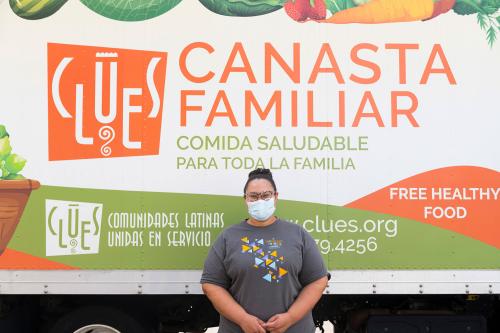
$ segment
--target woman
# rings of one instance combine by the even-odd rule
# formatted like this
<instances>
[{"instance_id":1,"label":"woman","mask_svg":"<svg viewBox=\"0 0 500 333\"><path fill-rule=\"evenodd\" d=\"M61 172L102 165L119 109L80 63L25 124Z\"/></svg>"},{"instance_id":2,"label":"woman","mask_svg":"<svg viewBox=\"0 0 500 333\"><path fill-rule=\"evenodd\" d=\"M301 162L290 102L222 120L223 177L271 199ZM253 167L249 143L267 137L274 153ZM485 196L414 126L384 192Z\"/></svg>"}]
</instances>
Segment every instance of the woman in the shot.
<instances>
[{"instance_id":1,"label":"woman","mask_svg":"<svg viewBox=\"0 0 500 333\"><path fill-rule=\"evenodd\" d=\"M206 259L201 280L203 291L220 314L219 333L311 333L315 331L311 310L320 298L327 284L327 270L314 240L301 226L282 220L273 215L278 196L277 189L271 173L268 169L257 169L250 173L244 188L244 195L250 217L224 230L216 240Z\"/></svg>"}]
</instances>

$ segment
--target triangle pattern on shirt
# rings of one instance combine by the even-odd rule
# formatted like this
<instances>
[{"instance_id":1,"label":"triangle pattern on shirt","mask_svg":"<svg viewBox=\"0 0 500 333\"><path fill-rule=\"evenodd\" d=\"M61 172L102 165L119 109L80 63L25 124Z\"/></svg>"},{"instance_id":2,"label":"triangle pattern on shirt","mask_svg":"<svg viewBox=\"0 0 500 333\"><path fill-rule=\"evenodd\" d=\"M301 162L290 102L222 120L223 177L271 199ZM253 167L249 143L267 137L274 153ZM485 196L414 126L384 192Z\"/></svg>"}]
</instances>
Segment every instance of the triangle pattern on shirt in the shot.
<instances>
[{"instance_id":1,"label":"triangle pattern on shirt","mask_svg":"<svg viewBox=\"0 0 500 333\"><path fill-rule=\"evenodd\" d=\"M279 270L279 276L281 277L288 273L288 271L280 267Z\"/></svg>"},{"instance_id":2,"label":"triangle pattern on shirt","mask_svg":"<svg viewBox=\"0 0 500 333\"><path fill-rule=\"evenodd\" d=\"M263 272L262 278L268 282L273 283L279 283L283 276L287 275L289 271L279 266L285 265L284 256L280 254L278 249L282 246L282 240L275 240L275 238L268 240L256 238L249 238L248 236L240 237L242 242L241 247L242 251L240 252L252 255L254 262L253 267L258 270L263 270L268 272Z\"/></svg>"},{"instance_id":3,"label":"triangle pattern on shirt","mask_svg":"<svg viewBox=\"0 0 500 333\"><path fill-rule=\"evenodd\" d=\"M262 259L256 258L255 259L255 265L260 266L262 264L263 264L264 261Z\"/></svg>"}]
</instances>

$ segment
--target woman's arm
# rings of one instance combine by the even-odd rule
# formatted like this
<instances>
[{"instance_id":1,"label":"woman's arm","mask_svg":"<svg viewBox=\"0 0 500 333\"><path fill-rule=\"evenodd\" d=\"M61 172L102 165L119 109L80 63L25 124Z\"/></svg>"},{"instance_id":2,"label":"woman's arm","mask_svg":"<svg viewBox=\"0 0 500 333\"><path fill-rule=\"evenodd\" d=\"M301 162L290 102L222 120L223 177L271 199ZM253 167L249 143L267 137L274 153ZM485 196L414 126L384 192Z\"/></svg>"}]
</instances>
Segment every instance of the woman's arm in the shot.
<instances>
[{"instance_id":1,"label":"woman's arm","mask_svg":"<svg viewBox=\"0 0 500 333\"><path fill-rule=\"evenodd\" d=\"M311 310L319 300L328 283L328 278L325 276L307 285L302 289L297 298L286 313L277 314L271 317L264 326L268 331L280 333L281 332L285 332L288 328L301 319Z\"/></svg>"},{"instance_id":2,"label":"woman's arm","mask_svg":"<svg viewBox=\"0 0 500 333\"><path fill-rule=\"evenodd\" d=\"M311 283L304 287L297 298L287 312L291 315L295 322L300 320L308 312L313 309L315 305L321 297L323 292L328 284L328 278L325 276Z\"/></svg>"},{"instance_id":3,"label":"woman's arm","mask_svg":"<svg viewBox=\"0 0 500 333\"><path fill-rule=\"evenodd\" d=\"M224 287L209 283L202 283L202 290L212 303L215 308L221 315L235 323L241 327L245 333L265 333L265 329L261 326L265 323L260 319L247 313L234 299L230 293Z\"/></svg>"}]
</instances>

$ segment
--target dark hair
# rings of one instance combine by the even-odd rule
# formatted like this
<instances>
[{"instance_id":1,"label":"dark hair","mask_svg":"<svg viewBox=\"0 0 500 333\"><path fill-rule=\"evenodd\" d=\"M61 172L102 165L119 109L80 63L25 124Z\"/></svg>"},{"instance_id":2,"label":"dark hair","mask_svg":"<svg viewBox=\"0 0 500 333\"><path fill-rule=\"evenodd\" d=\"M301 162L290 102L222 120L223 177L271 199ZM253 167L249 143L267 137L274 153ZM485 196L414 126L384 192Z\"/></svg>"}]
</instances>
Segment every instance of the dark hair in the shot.
<instances>
[{"instance_id":1,"label":"dark hair","mask_svg":"<svg viewBox=\"0 0 500 333\"><path fill-rule=\"evenodd\" d=\"M253 180L258 179L264 179L270 182L275 192L277 191L277 188L275 183L271 172L269 169L261 168L257 168L249 173L248 178L245 184L243 193L245 194L249 183Z\"/></svg>"}]
</instances>

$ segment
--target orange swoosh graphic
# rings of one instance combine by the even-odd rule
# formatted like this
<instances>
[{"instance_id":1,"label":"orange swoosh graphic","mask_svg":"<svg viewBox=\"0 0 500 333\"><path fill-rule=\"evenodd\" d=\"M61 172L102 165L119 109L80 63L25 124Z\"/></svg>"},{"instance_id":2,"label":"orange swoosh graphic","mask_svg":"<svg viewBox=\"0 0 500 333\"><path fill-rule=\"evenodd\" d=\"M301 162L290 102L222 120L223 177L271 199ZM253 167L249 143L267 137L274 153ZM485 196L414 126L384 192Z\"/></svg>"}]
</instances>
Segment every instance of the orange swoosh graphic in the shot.
<instances>
[{"instance_id":1,"label":"orange swoosh graphic","mask_svg":"<svg viewBox=\"0 0 500 333\"><path fill-rule=\"evenodd\" d=\"M500 248L500 193L500 173L494 170L475 166L452 166L428 171L402 180L352 202L346 205L346 207L361 209L399 216L430 224L442 228L457 232L493 246ZM405 198L399 195L407 194L410 188L422 188L426 195L416 199ZM448 208L448 218L439 216L443 213L439 208L432 214L433 207ZM462 207L460 213L467 214L463 217L452 216L456 207ZM448 194L446 201L442 195L446 190ZM472 189L480 189L485 193L481 198L479 190ZM414 190L414 194L417 194L418 190ZM475 198L472 192L476 191ZM497 193L496 199L493 193ZM401 187L403 192L399 192ZM453 198L453 194L458 195Z\"/></svg>"},{"instance_id":2,"label":"orange swoosh graphic","mask_svg":"<svg viewBox=\"0 0 500 333\"><path fill-rule=\"evenodd\" d=\"M66 270L70 270L79 269L79 268L70 266L53 261L43 258L38 257L22 252L7 248L0 256L0 269L35 270L51 270L55 269Z\"/></svg>"}]
</instances>

